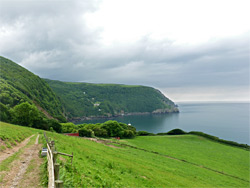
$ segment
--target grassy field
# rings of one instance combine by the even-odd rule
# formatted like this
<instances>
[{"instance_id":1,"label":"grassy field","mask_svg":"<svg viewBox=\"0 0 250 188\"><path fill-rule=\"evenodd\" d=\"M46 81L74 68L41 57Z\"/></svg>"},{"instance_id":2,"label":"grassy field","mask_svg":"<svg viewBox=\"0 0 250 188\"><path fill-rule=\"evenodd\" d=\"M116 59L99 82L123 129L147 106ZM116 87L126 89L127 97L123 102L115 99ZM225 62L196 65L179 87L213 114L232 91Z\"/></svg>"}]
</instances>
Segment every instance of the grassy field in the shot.
<instances>
[{"instance_id":1,"label":"grassy field","mask_svg":"<svg viewBox=\"0 0 250 188\"><path fill-rule=\"evenodd\" d=\"M49 137L53 138L56 143L56 147L58 151L68 153L74 152L73 167L71 169L70 159L60 157L63 168L61 170L61 180L63 178L65 187L249 187L249 151L219 144L194 135L174 136L138 137L134 139L119 141L122 143L137 147L137 149L125 146L119 147L120 145L116 143L117 148L112 147L81 138L70 137L53 133L48 133ZM163 155L168 155L180 159L188 162L169 158ZM158 154L150 152L151 151L159 152ZM225 173L216 172L216 170Z\"/></svg>"},{"instance_id":2,"label":"grassy field","mask_svg":"<svg viewBox=\"0 0 250 188\"><path fill-rule=\"evenodd\" d=\"M5 147L10 148L23 140L28 137L32 135L37 132L42 132L41 130L33 129L31 128L14 125L7 123L1 122L0 120L0 140L1 142L0 147L0 151L2 151L6 149L7 148Z\"/></svg>"},{"instance_id":3,"label":"grassy field","mask_svg":"<svg viewBox=\"0 0 250 188\"><path fill-rule=\"evenodd\" d=\"M78 137L71 137L51 132L47 132L48 136L55 141L57 151L63 152L69 154L74 153L73 164L72 168L70 158L65 156L60 156L57 161L61 164L60 171L60 177L64 182L64 187L249 187L249 151L242 149L221 144L194 135L172 136L150 136L138 137L131 139L117 141L117 144L98 143ZM0 122L0 128L1 142L16 143L31 135L42 131L34 129L4 123ZM45 143L43 136L41 141Z\"/></svg>"},{"instance_id":4,"label":"grassy field","mask_svg":"<svg viewBox=\"0 0 250 188\"><path fill-rule=\"evenodd\" d=\"M249 172L249 168L250 164L249 157L250 152L243 149L226 145L211 141L202 137L191 135L186 135L184 136L157 136L137 137L137 138L124 141L127 144L131 145L148 150L152 150L160 153L161 154L167 155L183 160L207 167L230 175L237 176L250 181Z\"/></svg>"}]
</instances>

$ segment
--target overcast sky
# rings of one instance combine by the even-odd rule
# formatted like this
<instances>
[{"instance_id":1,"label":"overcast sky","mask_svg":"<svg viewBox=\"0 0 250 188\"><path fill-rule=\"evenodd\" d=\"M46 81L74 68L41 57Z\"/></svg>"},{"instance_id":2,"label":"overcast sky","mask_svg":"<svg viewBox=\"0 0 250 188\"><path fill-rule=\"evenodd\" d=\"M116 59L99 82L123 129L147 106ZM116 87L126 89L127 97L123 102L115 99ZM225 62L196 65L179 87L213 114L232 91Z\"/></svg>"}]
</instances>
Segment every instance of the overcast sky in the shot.
<instances>
[{"instance_id":1,"label":"overcast sky","mask_svg":"<svg viewBox=\"0 0 250 188\"><path fill-rule=\"evenodd\" d=\"M115 83L152 86L161 90L166 96L175 101L201 101L205 100L212 101L249 101L249 60L250 26L249 22L250 14L250 0L101 0L15 0L0 0L0 55L10 59L43 78L56 79L55 80L100 83Z\"/></svg>"}]
</instances>

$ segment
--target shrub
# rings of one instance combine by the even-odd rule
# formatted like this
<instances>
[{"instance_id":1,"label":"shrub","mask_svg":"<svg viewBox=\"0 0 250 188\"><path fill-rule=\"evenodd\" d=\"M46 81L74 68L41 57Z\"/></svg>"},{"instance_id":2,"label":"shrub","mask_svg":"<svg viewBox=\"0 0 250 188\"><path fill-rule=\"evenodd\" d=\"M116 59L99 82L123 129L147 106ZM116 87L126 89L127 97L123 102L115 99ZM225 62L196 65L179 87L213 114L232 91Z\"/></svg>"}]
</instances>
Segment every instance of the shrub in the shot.
<instances>
[{"instance_id":1,"label":"shrub","mask_svg":"<svg viewBox=\"0 0 250 188\"><path fill-rule=\"evenodd\" d=\"M168 135L168 133L166 132L164 133L157 133L157 135Z\"/></svg>"},{"instance_id":2,"label":"shrub","mask_svg":"<svg viewBox=\"0 0 250 188\"><path fill-rule=\"evenodd\" d=\"M76 133L77 132L76 128L78 127L73 123L61 123L62 129L62 133Z\"/></svg>"},{"instance_id":3,"label":"shrub","mask_svg":"<svg viewBox=\"0 0 250 188\"><path fill-rule=\"evenodd\" d=\"M57 120L53 119L51 119L47 120L47 122L50 130L51 126L52 127L54 131L55 131L59 133L63 132L62 131L62 126L61 125Z\"/></svg>"},{"instance_id":4,"label":"shrub","mask_svg":"<svg viewBox=\"0 0 250 188\"><path fill-rule=\"evenodd\" d=\"M135 137L135 133L133 131L129 130L124 130L123 137L126 138L131 138Z\"/></svg>"},{"instance_id":5,"label":"shrub","mask_svg":"<svg viewBox=\"0 0 250 188\"><path fill-rule=\"evenodd\" d=\"M146 131L138 131L137 134L139 136L154 136L155 134L154 133L150 133Z\"/></svg>"},{"instance_id":6,"label":"shrub","mask_svg":"<svg viewBox=\"0 0 250 188\"><path fill-rule=\"evenodd\" d=\"M82 129L79 129L79 136L84 137L93 137L94 135L93 131L89 129L84 128L80 128Z\"/></svg>"},{"instance_id":7,"label":"shrub","mask_svg":"<svg viewBox=\"0 0 250 188\"><path fill-rule=\"evenodd\" d=\"M0 121L9 122L11 118L11 115L9 111L8 107L0 102Z\"/></svg>"},{"instance_id":8,"label":"shrub","mask_svg":"<svg viewBox=\"0 0 250 188\"><path fill-rule=\"evenodd\" d=\"M192 131L187 134L191 134L201 136L217 142L223 143L229 145L238 147L243 148L249 150L250 150L250 146L246 144L242 144L236 143L238 142L224 140L219 138L215 136L210 135L202 132L201 132Z\"/></svg>"},{"instance_id":9,"label":"shrub","mask_svg":"<svg viewBox=\"0 0 250 188\"><path fill-rule=\"evenodd\" d=\"M174 129L166 133L169 135L181 135L186 134L186 132L180 129Z\"/></svg>"},{"instance_id":10,"label":"shrub","mask_svg":"<svg viewBox=\"0 0 250 188\"><path fill-rule=\"evenodd\" d=\"M100 137L108 137L108 133L107 130L104 129L99 127L96 127L93 129L95 136Z\"/></svg>"},{"instance_id":11,"label":"shrub","mask_svg":"<svg viewBox=\"0 0 250 188\"><path fill-rule=\"evenodd\" d=\"M117 121L114 121L110 120L106 122L102 125L102 128L106 130L108 134L109 137L120 137L124 136L122 134L123 129L119 124Z\"/></svg>"}]
</instances>

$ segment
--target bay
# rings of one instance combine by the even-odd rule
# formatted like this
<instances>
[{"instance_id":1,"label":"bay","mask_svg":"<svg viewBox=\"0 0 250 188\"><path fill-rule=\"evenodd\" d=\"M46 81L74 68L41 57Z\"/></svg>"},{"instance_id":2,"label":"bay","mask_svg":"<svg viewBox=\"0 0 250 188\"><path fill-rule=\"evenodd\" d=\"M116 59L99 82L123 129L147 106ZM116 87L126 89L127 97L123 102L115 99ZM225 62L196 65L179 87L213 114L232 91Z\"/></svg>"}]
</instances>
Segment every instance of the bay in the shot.
<instances>
[{"instance_id":1,"label":"bay","mask_svg":"<svg viewBox=\"0 0 250 188\"><path fill-rule=\"evenodd\" d=\"M167 132L175 128L179 128L185 131L199 131L216 136L223 139L228 140L235 141L239 143L250 144L249 137L249 103L218 103L214 102L206 103L193 103L189 102L187 103L176 103L179 107L180 113L169 114L151 115L124 116L112 118L114 120L125 123L131 123L138 131L142 130L154 133ZM96 119L80 122L81 123L101 123L107 121L107 119Z\"/></svg>"}]
</instances>

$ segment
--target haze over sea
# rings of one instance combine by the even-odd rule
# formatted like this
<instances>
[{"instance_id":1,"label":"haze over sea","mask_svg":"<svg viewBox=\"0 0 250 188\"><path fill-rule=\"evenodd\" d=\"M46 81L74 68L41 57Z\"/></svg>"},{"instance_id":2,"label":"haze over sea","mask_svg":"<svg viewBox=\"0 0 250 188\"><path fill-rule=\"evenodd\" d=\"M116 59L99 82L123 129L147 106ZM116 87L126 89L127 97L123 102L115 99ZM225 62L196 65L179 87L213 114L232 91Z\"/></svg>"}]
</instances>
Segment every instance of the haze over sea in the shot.
<instances>
[{"instance_id":1,"label":"haze over sea","mask_svg":"<svg viewBox=\"0 0 250 188\"><path fill-rule=\"evenodd\" d=\"M250 144L249 137L249 103L236 103L202 102L183 102L181 103L177 103L179 107L180 113L169 114L155 115L127 116L112 118L114 120L125 123L131 123L138 130L142 130L155 133L163 132L167 132L175 128L179 128L185 131L201 131L205 133L213 135L223 139L228 140L235 141L239 143ZM107 121L107 119L97 119L95 120L84 121L80 123L101 123Z\"/></svg>"}]
</instances>

